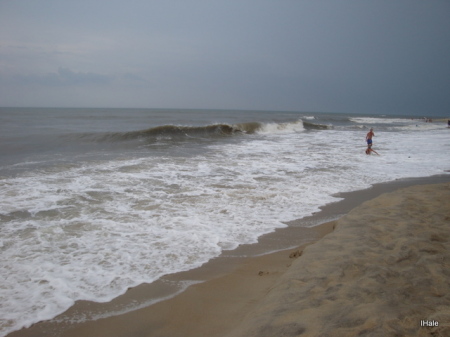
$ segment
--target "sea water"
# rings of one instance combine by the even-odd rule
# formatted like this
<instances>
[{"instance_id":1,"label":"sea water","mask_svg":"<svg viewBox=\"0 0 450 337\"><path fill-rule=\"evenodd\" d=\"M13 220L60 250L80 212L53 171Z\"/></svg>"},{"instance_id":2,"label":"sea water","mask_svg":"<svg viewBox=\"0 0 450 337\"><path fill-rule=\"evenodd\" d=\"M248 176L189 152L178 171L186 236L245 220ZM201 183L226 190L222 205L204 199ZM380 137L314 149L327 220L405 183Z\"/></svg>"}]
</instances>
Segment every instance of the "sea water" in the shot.
<instances>
[{"instance_id":1,"label":"sea water","mask_svg":"<svg viewBox=\"0 0 450 337\"><path fill-rule=\"evenodd\" d=\"M155 281L164 275L194 268L217 256L224 250L231 250L241 244L257 242L259 236L285 226L288 221L311 215L321 206L338 200L333 194L366 188L373 184L403 178L445 174L450 168L450 131L444 121L427 122L417 117L257 111L122 109L19 109L1 108L0 113L0 336L38 321L52 318L70 308L76 300L109 301L134 286ZM373 148L381 155L366 155L365 135L372 126L375 133Z\"/></svg>"}]
</instances>

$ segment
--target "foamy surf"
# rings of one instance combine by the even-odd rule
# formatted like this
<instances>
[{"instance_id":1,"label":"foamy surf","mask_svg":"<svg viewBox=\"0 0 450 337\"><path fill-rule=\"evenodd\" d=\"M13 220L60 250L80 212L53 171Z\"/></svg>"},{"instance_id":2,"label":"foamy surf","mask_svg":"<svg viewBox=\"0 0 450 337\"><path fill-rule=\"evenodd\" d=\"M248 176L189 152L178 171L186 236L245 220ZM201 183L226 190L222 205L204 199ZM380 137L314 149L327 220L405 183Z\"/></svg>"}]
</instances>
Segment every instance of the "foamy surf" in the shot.
<instances>
[{"instance_id":1,"label":"foamy surf","mask_svg":"<svg viewBox=\"0 0 450 337\"><path fill-rule=\"evenodd\" d=\"M368 187L374 183L409 177L425 176L442 173L450 167L450 159L442 154L448 152L448 130L438 123L432 130L421 127L404 130L404 126L412 126L408 120L378 123L375 132L374 145L381 157L364 155L366 120L351 121L348 116L317 115L313 124L328 126L324 128L309 128L299 115L268 113L256 119L254 115L223 115L224 123L214 123L220 118L216 115L193 125L184 125L181 129L190 136L181 141L161 140L149 146L142 146L141 137L153 138L152 130L175 124L176 115L167 115L161 124L143 128L144 121L154 121L150 112L147 119L138 114L134 123L123 130L117 125L109 126L113 132L94 125L87 130L81 113L78 130L72 123L70 132L65 131L53 137L59 139L88 134L95 139L84 138L79 146L75 137L69 142L73 147L59 146L49 154L45 149L31 157L24 154L22 159L10 158L16 163L1 165L0 192L0 246L2 256L0 298L1 336L38 321L48 319L66 310L77 300L109 301L137 284L153 282L163 275L197 267L227 249L232 249L243 243L254 243L263 234L284 226L286 222L312 214L322 205L336 200L332 194ZM225 125L237 131L223 135L216 132ZM98 141L97 136L115 134L117 139ZM35 148L40 149L41 135L36 135ZM130 140L123 136L131 133L139 136ZM371 123L377 122L379 117L371 117ZM179 247L183 247L183 254L177 254ZM61 116L61 129L66 119ZM114 123L122 123L117 115ZM72 113L71 121L77 120Z\"/></svg>"}]
</instances>

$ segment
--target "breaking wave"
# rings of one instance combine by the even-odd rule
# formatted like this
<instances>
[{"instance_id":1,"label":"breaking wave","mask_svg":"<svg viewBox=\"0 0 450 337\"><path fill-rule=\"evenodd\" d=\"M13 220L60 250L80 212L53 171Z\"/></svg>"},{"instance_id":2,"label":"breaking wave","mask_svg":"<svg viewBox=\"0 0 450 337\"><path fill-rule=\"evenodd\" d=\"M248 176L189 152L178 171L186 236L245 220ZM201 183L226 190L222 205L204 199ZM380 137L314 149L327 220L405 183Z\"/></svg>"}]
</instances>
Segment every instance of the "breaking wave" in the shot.
<instances>
[{"instance_id":1,"label":"breaking wave","mask_svg":"<svg viewBox=\"0 0 450 337\"><path fill-rule=\"evenodd\" d=\"M123 132L89 133L80 134L71 136L82 140L86 140L102 142L114 142L138 140L160 140L164 139L173 140L182 140L190 138L218 138L246 134L261 134L290 133L301 132L305 130L316 130L329 129L329 126L305 122L301 120L284 123L269 123L251 122L229 125L231 124L215 124L203 126L186 126L168 125L158 126L142 130Z\"/></svg>"}]
</instances>

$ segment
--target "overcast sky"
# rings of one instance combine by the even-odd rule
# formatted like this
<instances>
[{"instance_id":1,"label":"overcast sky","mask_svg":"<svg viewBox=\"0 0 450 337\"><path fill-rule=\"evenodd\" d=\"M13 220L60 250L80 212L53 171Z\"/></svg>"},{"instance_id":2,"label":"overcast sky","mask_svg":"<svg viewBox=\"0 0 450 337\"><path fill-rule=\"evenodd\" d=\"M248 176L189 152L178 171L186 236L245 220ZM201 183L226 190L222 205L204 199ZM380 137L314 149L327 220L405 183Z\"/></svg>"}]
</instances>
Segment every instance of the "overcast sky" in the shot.
<instances>
[{"instance_id":1,"label":"overcast sky","mask_svg":"<svg viewBox=\"0 0 450 337\"><path fill-rule=\"evenodd\" d=\"M413 112L428 115L450 114L450 0L178 0L82 0L72 1L50 0L0 0L0 106L63 107L213 108L222 109L248 109L397 114Z\"/></svg>"}]
</instances>

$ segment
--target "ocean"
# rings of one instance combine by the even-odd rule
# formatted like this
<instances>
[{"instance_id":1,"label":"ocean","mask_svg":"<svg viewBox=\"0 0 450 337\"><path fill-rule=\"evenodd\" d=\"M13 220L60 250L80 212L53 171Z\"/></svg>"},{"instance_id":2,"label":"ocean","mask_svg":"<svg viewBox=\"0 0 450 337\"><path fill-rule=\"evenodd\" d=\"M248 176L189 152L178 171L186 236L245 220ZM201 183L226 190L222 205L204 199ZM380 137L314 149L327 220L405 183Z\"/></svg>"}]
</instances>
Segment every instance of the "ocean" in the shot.
<instances>
[{"instance_id":1,"label":"ocean","mask_svg":"<svg viewBox=\"0 0 450 337\"><path fill-rule=\"evenodd\" d=\"M287 222L313 214L320 206L340 200L334 194L367 188L374 184L404 178L448 174L450 169L450 130L444 117L429 123L420 116L393 116L332 113L257 111L136 109L86 109L0 108L0 337L41 320L51 319L69 308L78 300L106 302L124 293L128 288L157 280L164 275L195 268L226 251L247 243L256 243L260 236L286 226ZM365 137L370 127L374 129L374 148L380 155L365 155Z\"/></svg>"}]
</instances>

